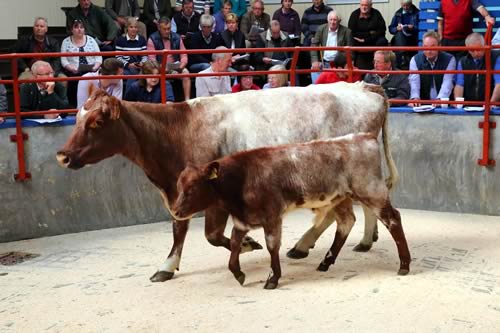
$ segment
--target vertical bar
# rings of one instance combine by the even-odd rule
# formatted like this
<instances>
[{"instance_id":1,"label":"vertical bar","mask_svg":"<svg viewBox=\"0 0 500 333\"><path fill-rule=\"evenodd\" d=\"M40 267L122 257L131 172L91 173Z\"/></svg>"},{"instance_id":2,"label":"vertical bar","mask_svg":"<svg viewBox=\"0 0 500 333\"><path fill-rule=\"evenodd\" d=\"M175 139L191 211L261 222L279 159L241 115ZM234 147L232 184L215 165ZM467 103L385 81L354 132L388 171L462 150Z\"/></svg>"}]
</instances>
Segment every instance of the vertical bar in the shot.
<instances>
[{"instance_id":1,"label":"vertical bar","mask_svg":"<svg viewBox=\"0 0 500 333\"><path fill-rule=\"evenodd\" d=\"M296 47L295 48L293 52L291 65L290 72L290 82L291 86L296 86L296 66L298 61L299 49L300 48Z\"/></svg>"},{"instance_id":2,"label":"vertical bar","mask_svg":"<svg viewBox=\"0 0 500 333\"><path fill-rule=\"evenodd\" d=\"M353 71L352 56L351 49L348 47L345 48L346 53L346 57L348 69L348 82L352 82L353 78Z\"/></svg>"},{"instance_id":3,"label":"vertical bar","mask_svg":"<svg viewBox=\"0 0 500 333\"><path fill-rule=\"evenodd\" d=\"M168 52L167 50L163 50L162 61L160 69L161 76L160 78L161 96L161 100L162 104L166 104L166 84L167 58Z\"/></svg>"},{"instance_id":4,"label":"vertical bar","mask_svg":"<svg viewBox=\"0 0 500 333\"><path fill-rule=\"evenodd\" d=\"M13 57L11 60L11 71L13 78L13 96L14 108L16 123L16 139L17 151L18 165L19 173L14 175L15 181L23 181L30 178L30 174L26 172L26 168L24 154L24 139L22 129L20 107L20 101L19 86L18 77L17 58Z\"/></svg>"},{"instance_id":5,"label":"vertical bar","mask_svg":"<svg viewBox=\"0 0 500 333\"><path fill-rule=\"evenodd\" d=\"M483 133L482 158L478 160L478 164L484 166L491 166L495 165L495 161L489 158L490 138L490 130L491 126L490 121L490 112L491 106L490 102L492 66L491 59L491 38L486 39L485 52L485 66L486 70L485 85L485 102L484 119L481 126L481 122L479 126L483 129ZM491 36L492 25L488 25L486 36Z\"/></svg>"}]
</instances>

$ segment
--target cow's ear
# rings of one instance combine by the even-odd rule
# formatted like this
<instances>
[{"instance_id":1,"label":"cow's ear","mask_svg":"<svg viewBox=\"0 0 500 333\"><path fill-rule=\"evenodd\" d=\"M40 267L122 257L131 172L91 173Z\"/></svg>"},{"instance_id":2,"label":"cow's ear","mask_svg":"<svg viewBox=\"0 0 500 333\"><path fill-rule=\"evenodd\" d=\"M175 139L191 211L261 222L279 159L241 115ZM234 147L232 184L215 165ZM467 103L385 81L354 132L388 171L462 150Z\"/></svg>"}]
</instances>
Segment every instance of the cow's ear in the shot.
<instances>
[{"instance_id":1,"label":"cow's ear","mask_svg":"<svg viewBox=\"0 0 500 333\"><path fill-rule=\"evenodd\" d=\"M213 162L208 165L208 166L205 173L208 180L212 180L217 179L219 175L219 171L220 165L218 162Z\"/></svg>"},{"instance_id":2,"label":"cow's ear","mask_svg":"<svg viewBox=\"0 0 500 333\"><path fill-rule=\"evenodd\" d=\"M121 102L116 97L112 96L110 96L110 119L114 120L119 119L120 115L121 107Z\"/></svg>"}]
</instances>

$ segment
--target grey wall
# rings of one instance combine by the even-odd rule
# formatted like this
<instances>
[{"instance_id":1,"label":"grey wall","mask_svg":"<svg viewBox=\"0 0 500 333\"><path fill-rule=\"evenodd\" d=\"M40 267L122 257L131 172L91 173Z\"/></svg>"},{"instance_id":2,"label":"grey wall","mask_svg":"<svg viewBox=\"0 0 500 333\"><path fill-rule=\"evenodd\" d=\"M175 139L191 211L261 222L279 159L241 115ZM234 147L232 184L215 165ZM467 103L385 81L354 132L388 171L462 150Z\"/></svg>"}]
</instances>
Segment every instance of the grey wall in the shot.
<instances>
[{"instance_id":1,"label":"grey wall","mask_svg":"<svg viewBox=\"0 0 500 333\"><path fill-rule=\"evenodd\" d=\"M67 170L59 167L55 159L55 153L65 141L73 126L56 127L33 127L23 129L31 137L26 143L26 160L33 179L23 183L14 182L12 175L18 172L15 145L9 141L9 135L14 133L15 129L0 129L0 242L59 234L161 221L170 217L162 205L159 193L148 181L141 171L131 163L120 157L116 157L78 171ZM429 210L500 215L500 180L498 168L487 168L478 166L476 161L481 155L482 132L477 127L481 117L413 114L394 114L390 115L390 128L392 151L400 174L401 180L392 196L395 207ZM493 156L500 165L499 137L498 129L492 131L494 144Z\"/></svg>"}]
</instances>

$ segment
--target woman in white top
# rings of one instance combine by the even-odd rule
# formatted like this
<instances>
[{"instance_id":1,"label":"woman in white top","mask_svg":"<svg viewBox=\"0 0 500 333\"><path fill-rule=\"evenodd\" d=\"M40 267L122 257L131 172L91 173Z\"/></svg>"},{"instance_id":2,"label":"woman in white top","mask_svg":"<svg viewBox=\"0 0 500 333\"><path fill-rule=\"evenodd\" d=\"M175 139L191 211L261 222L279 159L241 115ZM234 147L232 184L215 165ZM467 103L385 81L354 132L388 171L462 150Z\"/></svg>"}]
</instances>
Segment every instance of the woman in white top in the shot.
<instances>
[{"instance_id":1,"label":"woman in white top","mask_svg":"<svg viewBox=\"0 0 500 333\"><path fill-rule=\"evenodd\" d=\"M85 29L82 22L79 20L75 20L72 25L72 30L71 28L72 35L63 40L61 48L61 52L101 52L98 45L94 38L85 34ZM74 56L72 57L61 57L61 63L67 75L70 76L82 75L88 72L94 72L98 70L102 62L102 56Z\"/></svg>"}]
</instances>

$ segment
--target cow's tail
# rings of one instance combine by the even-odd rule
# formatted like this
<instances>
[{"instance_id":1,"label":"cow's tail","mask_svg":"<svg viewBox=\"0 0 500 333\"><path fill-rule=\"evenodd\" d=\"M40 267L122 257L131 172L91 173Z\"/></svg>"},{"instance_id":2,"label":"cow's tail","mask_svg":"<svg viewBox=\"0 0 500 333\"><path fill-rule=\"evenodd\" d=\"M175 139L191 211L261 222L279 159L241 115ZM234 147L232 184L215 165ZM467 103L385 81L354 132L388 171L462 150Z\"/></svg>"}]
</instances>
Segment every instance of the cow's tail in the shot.
<instances>
[{"instance_id":1,"label":"cow's tail","mask_svg":"<svg viewBox=\"0 0 500 333\"><path fill-rule=\"evenodd\" d=\"M389 120L389 114L390 104L386 96L384 96L385 112L383 128L382 129L382 137L383 143L384 153L389 171L389 178L386 179L386 184L390 191L398 183L399 179L399 174L391 153L389 139L389 130L388 126Z\"/></svg>"},{"instance_id":2,"label":"cow's tail","mask_svg":"<svg viewBox=\"0 0 500 333\"><path fill-rule=\"evenodd\" d=\"M384 115L384 121L382 131L382 137L383 143L384 153L389 171L389 176L386 180L387 187L390 189L396 185L399 180L399 175L390 150L388 122L389 122L389 114L390 104L384 90L381 86L377 85L368 84L364 83L363 88L374 93L381 95L384 99L384 106L385 110Z\"/></svg>"}]
</instances>

